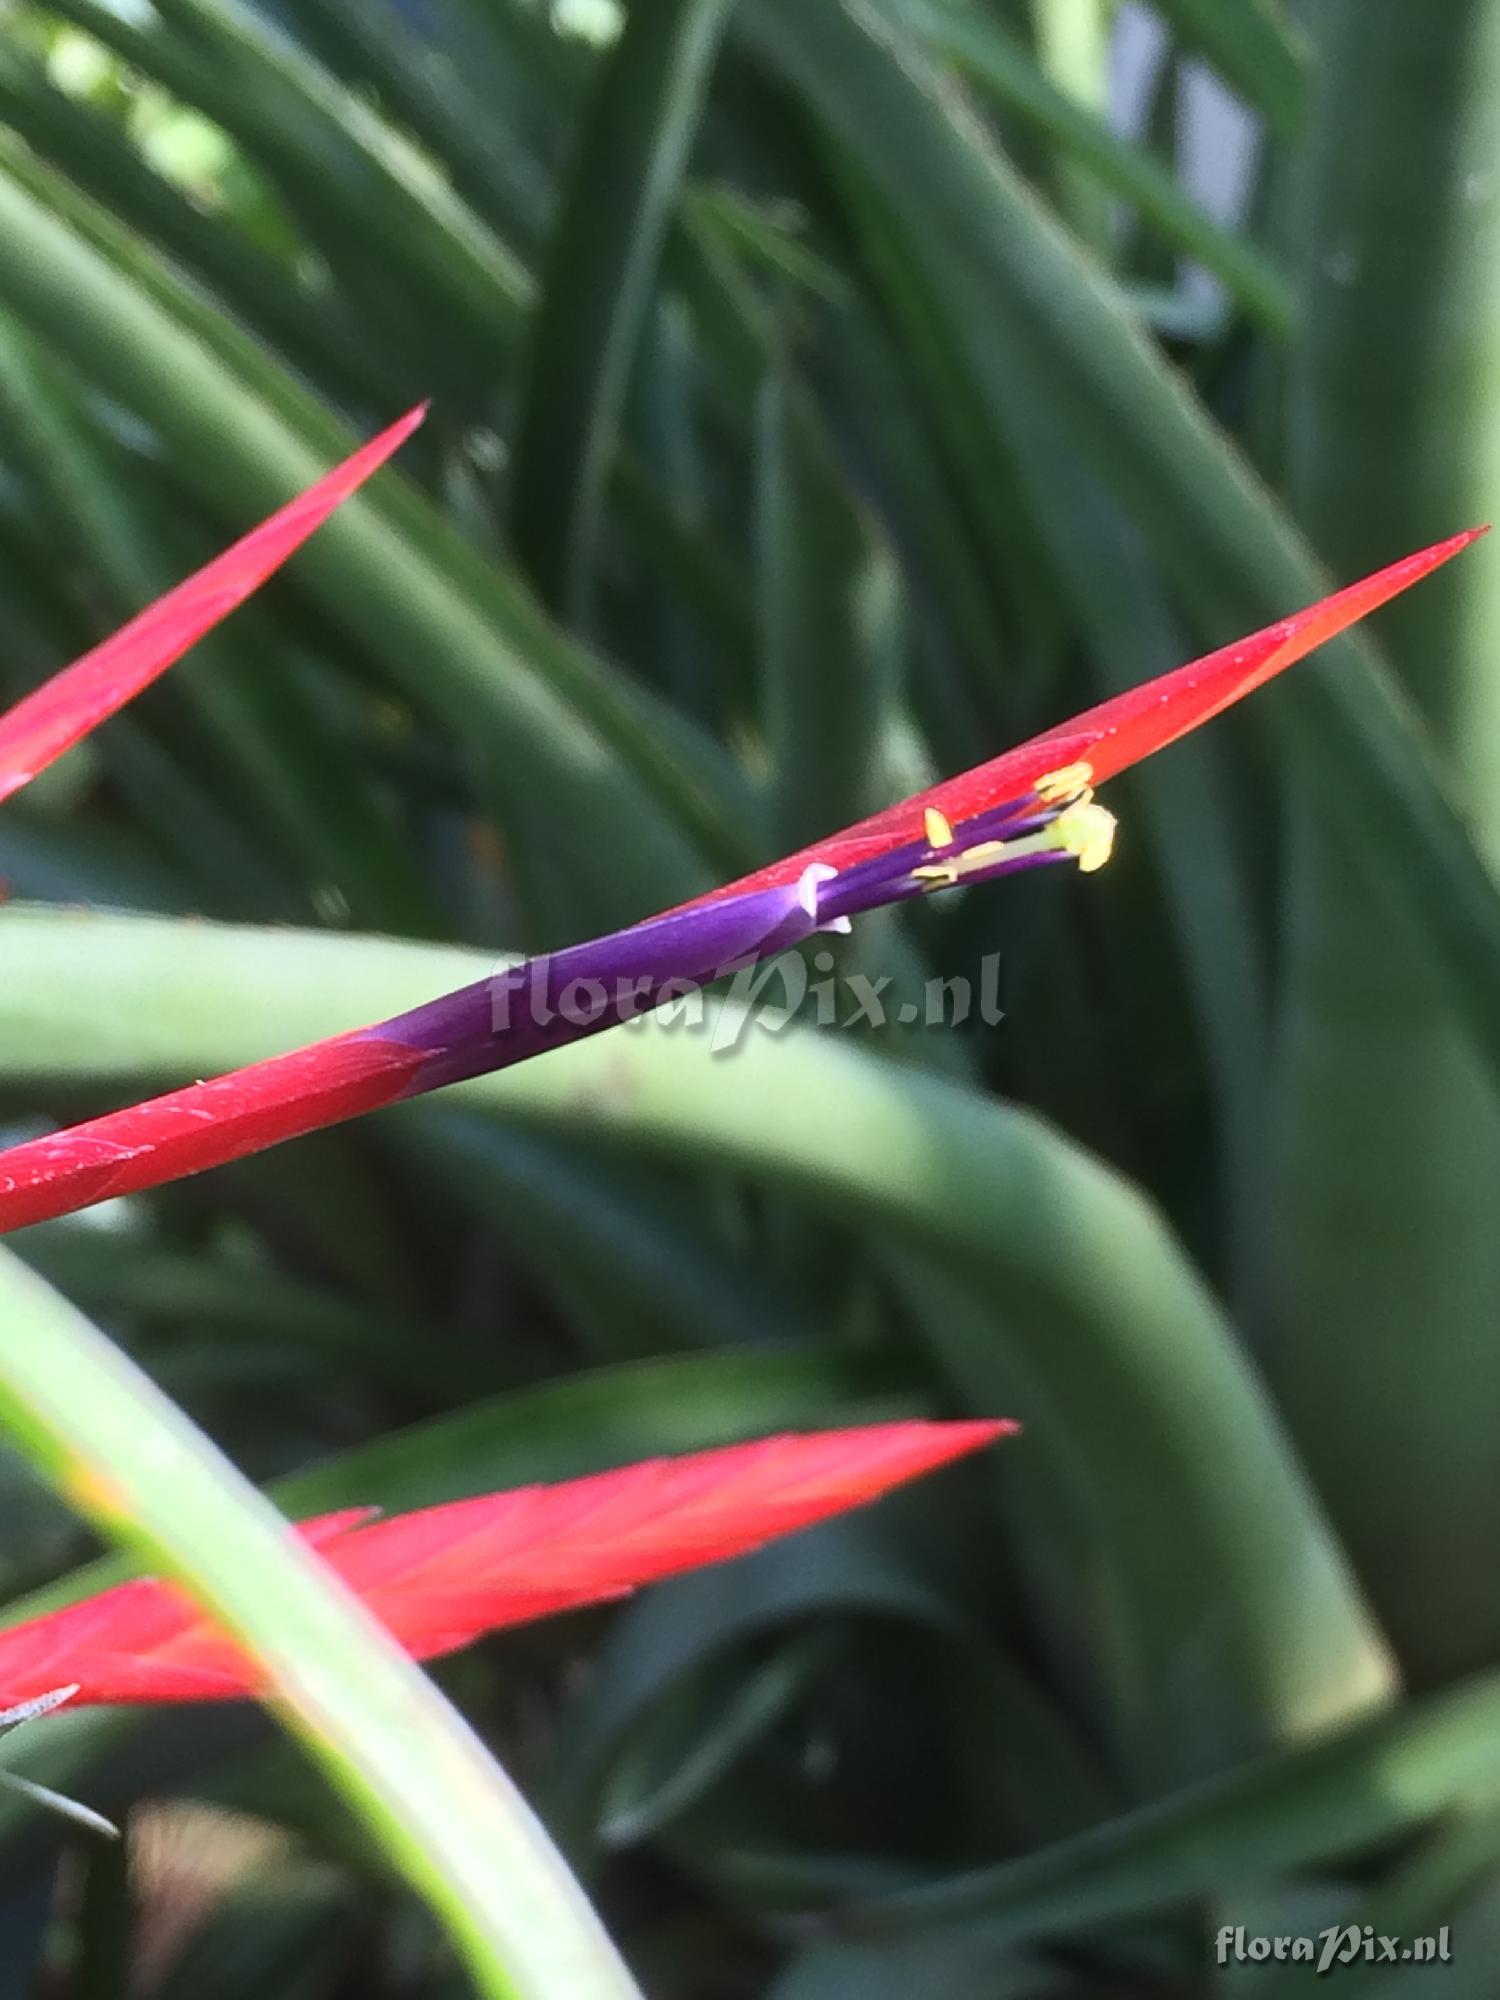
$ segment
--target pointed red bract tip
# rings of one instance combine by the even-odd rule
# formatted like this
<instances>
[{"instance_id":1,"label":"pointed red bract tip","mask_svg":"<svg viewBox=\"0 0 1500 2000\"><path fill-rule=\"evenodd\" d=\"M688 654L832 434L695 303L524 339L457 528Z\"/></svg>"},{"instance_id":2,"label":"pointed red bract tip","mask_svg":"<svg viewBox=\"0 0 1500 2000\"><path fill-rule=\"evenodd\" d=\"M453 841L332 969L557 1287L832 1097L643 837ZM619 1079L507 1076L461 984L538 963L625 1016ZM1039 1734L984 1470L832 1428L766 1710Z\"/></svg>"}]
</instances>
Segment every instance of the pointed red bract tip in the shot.
<instances>
[{"instance_id":1,"label":"pointed red bract tip","mask_svg":"<svg viewBox=\"0 0 1500 2000\"><path fill-rule=\"evenodd\" d=\"M589 1603L615 1599L650 1581L750 1552L771 1540L849 1510L1015 1431L1008 1421L907 1421L832 1432L784 1436L636 1465L550 1487L532 1487L460 1501L370 1524L358 1509L301 1524L298 1531L413 1658L430 1658L459 1649L486 1633ZM264 1686L257 1668L175 1588L142 1578L0 1634L0 1699L6 1706L75 1683L74 1704L200 1701L258 1694Z\"/></svg>"},{"instance_id":2,"label":"pointed red bract tip","mask_svg":"<svg viewBox=\"0 0 1500 2000\"><path fill-rule=\"evenodd\" d=\"M970 790L1025 785L1060 765L1087 760L1100 784L1203 724L1380 607L1467 548L1487 530L1469 529L1402 559L1253 634L1105 702L955 782L957 794L948 808L955 819L973 811ZM940 799L950 789L939 785L934 796Z\"/></svg>"},{"instance_id":3,"label":"pointed red bract tip","mask_svg":"<svg viewBox=\"0 0 1500 2000\"><path fill-rule=\"evenodd\" d=\"M6 798L140 692L249 595L418 427L427 411L425 402L405 415L216 558L128 622L123 628L30 694L0 718L0 799Z\"/></svg>"},{"instance_id":4,"label":"pointed red bract tip","mask_svg":"<svg viewBox=\"0 0 1500 2000\"><path fill-rule=\"evenodd\" d=\"M1091 765L1095 784L1104 782L1202 725L1462 552L1488 530L1471 528L1404 558L1259 631L1115 697L907 804L906 813L918 823L923 806L936 805L955 822L1022 792L1047 772L1080 761Z\"/></svg>"},{"instance_id":5,"label":"pointed red bract tip","mask_svg":"<svg viewBox=\"0 0 1500 2000\"><path fill-rule=\"evenodd\" d=\"M1093 765L1096 782L1102 782L1196 728L1418 582L1472 544L1484 530L1469 529L1407 557L1258 632L1086 712L1058 733L1069 744L1086 738L1089 748L1069 753L1069 760L1083 756ZM1036 740L1038 749L1048 745L1048 735Z\"/></svg>"},{"instance_id":6,"label":"pointed red bract tip","mask_svg":"<svg viewBox=\"0 0 1500 2000\"><path fill-rule=\"evenodd\" d=\"M953 825L1024 795L1039 777L1074 763L1089 762L1095 783L1102 783L1190 732L1453 558L1489 531L1480 527L1463 531L1405 558L1262 630L1120 694L998 756L716 891L707 900L789 881L814 861L844 868L923 837L923 812L936 807Z\"/></svg>"}]
</instances>

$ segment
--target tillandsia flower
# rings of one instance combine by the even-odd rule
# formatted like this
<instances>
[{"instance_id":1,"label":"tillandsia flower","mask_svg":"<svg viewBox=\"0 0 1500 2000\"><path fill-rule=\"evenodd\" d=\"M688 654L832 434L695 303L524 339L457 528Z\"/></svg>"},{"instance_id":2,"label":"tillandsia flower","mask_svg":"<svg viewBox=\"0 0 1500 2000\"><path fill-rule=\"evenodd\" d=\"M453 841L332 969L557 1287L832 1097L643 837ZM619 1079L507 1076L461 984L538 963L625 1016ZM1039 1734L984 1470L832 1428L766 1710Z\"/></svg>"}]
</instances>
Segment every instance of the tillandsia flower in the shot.
<instances>
[{"instance_id":1,"label":"tillandsia flower","mask_svg":"<svg viewBox=\"0 0 1500 2000\"><path fill-rule=\"evenodd\" d=\"M461 1500L381 1521L359 1508L304 1523L296 1529L413 1658L426 1660L456 1651L492 1631L630 1594L643 1584L750 1552L771 1540L857 1507L1015 1431L1007 1421L908 1421L770 1439L635 1465L553 1486L537 1486ZM190 1702L256 1696L263 1688L256 1666L173 1585L140 1578L0 1633L0 1701L14 1705L0 1721L13 1724L60 1705Z\"/></svg>"},{"instance_id":2,"label":"tillandsia flower","mask_svg":"<svg viewBox=\"0 0 1500 2000\"><path fill-rule=\"evenodd\" d=\"M679 908L619 932L524 963L408 1012L0 1152L0 1232L50 1218L112 1196L149 1188L427 1090L513 1064L629 1019L669 998L883 905L1071 858L1088 872L1107 859L1115 822L1092 796L1096 785L1196 727L1437 567L1475 539L1478 530L1456 535L1231 646L1112 699L981 766ZM140 649L150 611L117 639L131 665L119 685L139 686L167 661L148 663ZM243 596L244 554L271 523L203 574L220 573L226 609L231 590ZM399 425L360 456L389 450L404 428ZM313 506L347 466L297 504ZM193 597L202 580L192 580L162 604ZM59 679L60 689L89 664L84 661ZM174 626L171 657L186 643Z\"/></svg>"}]
</instances>

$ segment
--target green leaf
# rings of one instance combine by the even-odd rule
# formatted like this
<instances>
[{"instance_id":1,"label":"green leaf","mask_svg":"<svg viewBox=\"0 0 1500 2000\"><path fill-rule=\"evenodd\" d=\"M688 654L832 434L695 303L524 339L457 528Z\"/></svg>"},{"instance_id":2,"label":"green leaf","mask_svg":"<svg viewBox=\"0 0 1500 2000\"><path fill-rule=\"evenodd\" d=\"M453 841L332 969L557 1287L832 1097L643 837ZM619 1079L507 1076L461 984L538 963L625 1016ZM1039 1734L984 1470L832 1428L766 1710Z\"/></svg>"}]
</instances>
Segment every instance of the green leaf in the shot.
<instances>
[{"instance_id":1,"label":"green leaf","mask_svg":"<svg viewBox=\"0 0 1500 2000\"><path fill-rule=\"evenodd\" d=\"M1234 301L1264 330L1284 338L1292 328L1291 285L1264 255L1234 231L1217 224L1183 188L1176 176L1140 147L1117 136L1102 112L1093 111L1054 85L1000 23L979 8L953 5L953 0L881 0L892 19L901 22L919 44L959 69L1006 111L1049 139L1067 156L1088 164L1104 188L1132 203L1167 242L1220 278Z\"/></svg>"},{"instance_id":2,"label":"green leaf","mask_svg":"<svg viewBox=\"0 0 1500 2000\"><path fill-rule=\"evenodd\" d=\"M952 1543L941 1515L918 1508L893 1519L889 1509L822 1527L726 1568L676 1580L631 1608L613 1629L593 1680L565 1717L544 1798L547 1817L580 1867L594 1850L637 1842L688 1814L813 1681L896 1628L930 1648L943 1666L943 1687L975 1767L956 1804L975 1799L986 1828L1005 1817L1037 1834L1041 1798L1058 1811L1049 1832L1104 1811L1106 1794L1089 1753L1065 1720L994 1643L942 1562Z\"/></svg>"},{"instance_id":3,"label":"green leaf","mask_svg":"<svg viewBox=\"0 0 1500 2000\"><path fill-rule=\"evenodd\" d=\"M58 11L235 136L285 198L356 295L366 288L368 308L393 312L399 323L411 306L386 275L394 269L453 313L470 342L516 329L531 290L527 275L514 257L455 196L442 178L352 93L345 91L287 38L273 34L252 12L225 7L216 0L165 0L154 26L127 18L101 0L59 0Z\"/></svg>"},{"instance_id":4,"label":"green leaf","mask_svg":"<svg viewBox=\"0 0 1500 2000\"><path fill-rule=\"evenodd\" d=\"M475 74L464 60L473 48L416 35L391 0L364 0L352 8L336 0L308 0L298 10L297 31L347 83L376 90L388 115L394 114L434 157L444 163L467 202L507 244L537 237L551 195L542 165L521 129L524 113L549 92L548 64L522 58L518 36L508 64ZM512 104L495 105L496 85L507 85Z\"/></svg>"},{"instance_id":5,"label":"green leaf","mask_svg":"<svg viewBox=\"0 0 1500 2000\"><path fill-rule=\"evenodd\" d=\"M770 776L772 840L778 850L793 850L887 802L873 795L878 741L889 721L896 677L880 653L893 654L891 629L898 619L891 560L843 489L812 413L801 405L801 387L778 369L764 383L757 412L755 521L757 604Z\"/></svg>"},{"instance_id":6,"label":"green leaf","mask_svg":"<svg viewBox=\"0 0 1500 2000\"><path fill-rule=\"evenodd\" d=\"M858 1928L905 1931L920 1926L974 1925L974 1934L996 1948L1132 1918L1371 1848L1405 1835L1435 1815L1493 1789L1500 1780L1500 1677L1491 1675L1441 1696L1402 1707L1316 1743L1261 1761L1013 1862L896 1896L859 1912Z\"/></svg>"},{"instance_id":7,"label":"green leaf","mask_svg":"<svg viewBox=\"0 0 1500 2000\"><path fill-rule=\"evenodd\" d=\"M579 624L586 624L606 487L632 365L638 350L663 247L731 0L660 0L629 10L618 44L605 60L553 232L540 301L532 320L529 378L516 445L511 504L513 538L544 598Z\"/></svg>"},{"instance_id":8,"label":"green leaf","mask_svg":"<svg viewBox=\"0 0 1500 2000\"><path fill-rule=\"evenodd\" d=\"M991 1948L985 1940L936 1934L879 1945L816 1944L804 1951L770 1988L766 2000L909 2000L914 1993L983 1993L986 2000L1049 2000L1049 1995L1065 1995L1069 1989L1052 1981L1045 1963Z\"/></svg>"},{"instance_id":9,"label":"green leaf","mask_svg":"<svg viewBox=\"0 0 1500 2000\"><path fill-rule=\"evenodd\" d=\"M1119 1648L1143 1711L1121 1719L1127 1739L1164 1741L1184 1666L1214 1699L1205 1736L1248 1746L1325 1723L1387 1690L1386 1659L1316 1505L1220 1315L1153 1209L1127 1184L1037 1121L917 1070L874 1060L849 1041L746 1025L731 1049L644 1022L457 1090L453 1099L560 1132L581 1132L696 1164L713 1159L825 1204L858 1226L932 1252L987 1294L1048 1401L1053 1423L1027 1448L1053 1454L1132 1588L1102 1611L1109 1649ZM7 978L0 990L0 1052L11 1080L109 1078L117 1091L162 1075L206 1074L389 1012L484 974L482 958L373 941L25 911L9 913ZM1212 1607L1204 1604L1203 1577L1219 1578Z\"/></svg>"},{"instance_id":10,"label":"green leaf","mask_svg":"<svg viewBox=\"0 0 1500 2000\"><path fill-rule=\"evenodd\" d=\"M18 1447L73 1504L153 1568L184 1583L261 1663L275 1707L445 1923L483 1993L507 2000L554 1995L560 1978L577 1994L631 1996L636 1991L570 1876L497 1766L414 1664L331 1578L315 1556L288 1536L280 1517L126 1357L8 1252L0 1257L0 1414Z\"/></svg>"},{"instance_id":11,"label":"green leaf","mask_svg":"<svg viewBox=\"0 0 1500 2000\"><path fill-rule=\"evenodd\" d=\"M270 1264L182 1251L123 1231L102 1233L83 1221L70 1219L24 1231L14 1246L27 1263L91 1316L142 1318L154 1324L196 1329L202 1336L295 1345L309 1364L356 1367L363 1377L406 1395L443 1388L459 1395L468 1377L437 1354L420 1320L407 1321L286 1275Z\"/></svg>"},{"instance_id":12,"label":"green leaf","mask_svg":"<svg viewBox=\"0 0 1500 2000\"><path fill-rule=\"evenodd\" d=\"M694 1200L679 1176L657 1189L645 1175L592 1159L584 1148L496 1127L494 1123L435 1107L427 1115L407 1120L398 1134L400 1157L412 1159L452 1212L478 1211L520 1262L568 1307L600 1361L659 1352L673 1345L735 1347L747 1342L809 1340L816 1317L802 1299L714 1240L705 1203Z\"/></svg>"},{"instance_id":13,"label":"green leaf","mask_svg":"<svg viewBox=\"0 0 1500 2000\"><path fill-rule=\"evenodd\" d=\"M1156 0L1157 11L1170 23L1185 44L1206 56L1229 84L1266 117L1279 139L1297 138L1305 111L1307 52L1303 40L1290 23L1283 0Z\"/></svg>"},{"instance_id":14,"label":"green leaf","mask_svg":"<svg viewBox=\"0 0 1500 2000\"><path fill-rule=\"evenodd\" d=\"M1339 1915L1345 1925L1370 1926L1375 1936L1399 1938L1414 1946L1418 1938L1435 1938L1441 1927L1456 1919L1463 1944L1452 1965L1444 1965L1444 1985L1467 2000L1483 1995L1485 1975L1475 1965L1493 1956L1486 1935L1493 1936L1496 1926L1495 1868L1500 1856L1500 1812L1492 1798L1481 1797L1454 1810L1411 1857ZM1409 1973L1386 1970L1380 1961L1364 1965L1357 1962L1339 1968L1341 1984L1357 2000L1392 2000L1396 1990L1409 1991ZM1290 2000L1294 1977L1288 1972L1256 1983L1275 2000ZM1305 1973L1296 1992L1305 1993Z\"/></svg>"},{"instance_id":15,"label":"green leaf","mask_svg":"<svg viewBox=\"0 0 1500 2000\"><path fill-rule=\"evenodd\" d=\"M1034 57L1018 43L1011 44L1027 67L1063 98L1065 109L1080 108L1103 119L1109 115L1115 0L1029 0L1025 10ZM1058 212L1097 255L1109 261L1114 219L1108 193L1063 146L1052 160L1048 177Z\"/></svg>"},{"instance_id":16,"label":"green leaf","mask_svg":"<svg viewBox=\"0 0 1500 2000\"><path fill-rule=\"evenodd\" d=\"M378 328L353 316L339 299L301 279L293 263L206 214L148 164L100 110L68 98L48 81L38 61L13 50L0 48L0 100L7 122L42 159L50 161L147 241L156 243L269 341L294 358L333 395L367 406L373 415L398 407L407 391Z\"/></svg>"},{"instance_id":17,"label":"green leaf","mask_svg":"<svg viewBox=\"0 0 1500 2000\"><path fill-rule=\"evenodd\" d=\"M1412 923L1392 924L1368 837L1323 815L1324 770L1297 767L1286 928L1286 1060L1278 1076L1268 1220L1278 1243L1267 1277L1267 1368L1404 1660L1423 1684L1488 1665L1500 1644L1500 1599L1465 1585L1500 1531L1489 1409L1500 1394L1492 1301L1500 1290L1500 1249L1489 1196L1500 1175L1500 1098L1488 1060L1494 1046L1449 965L1434 963ZM1500 224L1485 190L1500 141L1500 5L1484 0L1436 38L1409 12L1336 4L1319 10L1318 132L1294 183L1306 301L1305 337L1291 358L1287 381L1288 485L1319 548L1342 569L1437 522L1491 518L1500 507ZM1493 636L1500 611L1500 561L1487 543L1431 593L1418 592L1386 622L1390 653L1430 724L1491 863L1500 855L1500 719ZM1462 883L1433 882L1433 907L1456 909ZM1420 1344L1411 1337L1437 1297L1443 1307ZM1365 150L1363 134L1386 130L1387 144ZM1376 1483L1361 1468L1372 1461L1388 1468Z\"/></svg>"}]
</instances>

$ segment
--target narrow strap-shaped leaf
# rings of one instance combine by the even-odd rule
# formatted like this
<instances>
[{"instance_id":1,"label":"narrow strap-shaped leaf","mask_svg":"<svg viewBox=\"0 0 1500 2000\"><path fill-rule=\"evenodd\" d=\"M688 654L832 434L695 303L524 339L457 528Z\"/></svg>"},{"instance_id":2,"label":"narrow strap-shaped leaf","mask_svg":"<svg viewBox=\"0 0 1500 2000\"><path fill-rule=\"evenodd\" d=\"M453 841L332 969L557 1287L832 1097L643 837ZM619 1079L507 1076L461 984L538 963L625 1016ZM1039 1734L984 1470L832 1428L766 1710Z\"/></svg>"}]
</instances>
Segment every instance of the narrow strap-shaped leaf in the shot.
<instances>
[{"instance_id":1,"label":"narrow strap-shaped leaf","mask_svg":"<svg viewBox=\"0 0 1500 2000\"><path fill-rule=\"evenodd\" d=\"M728 11L730 0L656 0L656 4L630 9L620 43L607 62L564 201L533 332L530 384L517 445L513 500L515 539L544 597L577 612L587 591L604 492L630 369L650 302L650 289Z\"/></svg>"},{"instance_id":2,"label":"narrow strap-shaped leaf","mask_svg":"<svg viewBox=\"0 0 1500 2000\"><path fill-rule=\"evenodd\" d=\"M1422 1702L1404 1704L1315 1741L1251 1763L1016 1860L894 1895L858 1913L859 1927L878 1931L969 1924L994 1946L1127 1919L1286 1874L1404 1837L1428 1819L1488 1793L1500 1782L1500 1676L1491 1672Z\"/></svg>"},{"instance_id":3,"label":"narrow strap-shaped leaf","mask_svg":"<svg viewBox=\"0 0 1500 2000\"><path fill-rule=\"evenodd\" d=\"M1158 0L1158 10L1187 44L1199 50L1226 80L1265 116L1279 137L1294 137L1302 122L1306 63L1305 45L1289 24L1279 0Z\"/></svg>"},{"instance_id":4,"label":"narrow strap-shaped leaf","mask_svg":"<svg viewBox=\"0 0 1500 2000\"><path fill-rule=\"evenodd\" d=\"M1204 1743L1252 1748L1323 1725L1390 1691L1389 1659L1260 1389L1206 1290L1150 1205L1124 1180L1027 1115L910 1067L865 1056L851 1036L757 1032L736 1007L709 1008L702 1033L642 1028L460 1087L463 1101L490 1115L686 1165L690 1174L729 1170L802 1196L886 1244L928 1252L989 1303L993 1343L1017 1387L1035 1383L1039 1425L1029 1443L1077 1493L1107 1562L1132 1588L1094 1598L1103 1645L1130 1691L1116 1741L1181 1743L1186 1683L1198 1726L1173 1759L1177 1768ZM484 955L415 949L386 941L21 909L13 912L0 1003L0 1046L11 1082L141 1085L162 1073L203 1074L319 1034L366 1007L394 1014L431 989L488 971ZM111 1004L60 1017L55 997L86 977L100 984ZM307 1491L310 1502L341 1505L390 1488L364 1480ZM1200 1578L1220 1579L1207 1624Z\"/></svg>"},{"instance_id":5,"label":"narrow strap-shaped leaf","mask_svg":"<svg viewBox=\"0 0 1500 2000\"><path fill-rule=\"evenodd\" d=\"M119 1543L181 1583L259 1664L265 1700L310 1751L451 1937L477 1992L492 2000L550 2000L559 1990L586 2000L639 2000L634 1985L573 1879L507 1776L426 1677L241 1475L123 1353L13 1257L0 1253L0 1418L11 1444L81 1512ZM125 1623L154 1630L150 1586L126 1599Z\"/></svg>"},{"instance_id":6,"label":"narrow strap-shaped leaf","mask_svg":"<svg viewBox=\"0 0 1500 2000\"><path fill-rule=\"evenodd\" d=\"M137 243L157 243L210 294L228 303L267 344L294 358L307 379L319 383L332 401L345 408L401 404L401 371L391 364L387 331L299 279L295 263L258 246L238 231L229 231L140 155L111 116L89 101L72 98L54 86L39 59L9 45L0 49L0 104L5 122L41 160L56 162L77 189L106 204L114 216L130 228Z\"/></svg>"},{"instance_id":7,"label":"narrow strap-shaped leaf","mask_svg":"<svg viewBox=\"0 0 1500 2000\"><path fill-rule=\"evenodd\" d=\"M881 728L889 720L894 675L880 671L860 630L860 605L890 565L881 541L837 477L811 410L798 407L802 391L786 369L776 369L764 384L756 414L756 592L773 828L777 841L803 842L836 818L872 803L872 780Z\"/></svg>"},{"instance_id":8,"label":"narrow strap-shaped leaf","mask_svg":"<svg viewBox=\"0 0 1500 2000\"><path fill-rule=\"evenodd\" d=\"M1494 1338L1500 1262L1493 1196L1500 1174L1500 1094L1452 973L1430 963L1415 930L1390 923L1365 829L1335 825L1324 808L1335 774L1313 763L1297 773L1283 922L1282 1061L1276 1073L1265 1225L1277 1247L1266 1263L1260 1356L1300 1447L1414 1680L1426 1686L1490 1664L1500 1648L1500 1597L1465 1587L1474 1564L1488 1565L1500 1524L1492 1413L1500 1393L1500 1348ZM1409 8L1342 1L1313 9L1319 58L1315 129L1288 194L1301 239L1304 329L1286 376L1286 475L1292 502L1324 556L1342 564L1420 520L1500 505L1500 210L1482 195L1500 147L1500 2L1471 0L1445 10L1440 35ZM1425 717L1492 869L1500 855L1500 694L1493 635L1500 598L1500 569L1489 557L1462 566L1445 588L1392 611L1385 634L1389 657ZM1349 1369L1348 1335L1357 1333L1359 1365ZM1449 900L1450 884L1435 880L1432 903Z\"/></svg>"},{"instance_id":9,"label":"narrow strap-shaped leaf","mask_svg":"<svg viewBox=\"0 0 1500 2000\"><path fill-rule=\"evenodd\" d=\"M459 200L443 176L422 169L365 102L340 86L290 38L273 32L253 12L207 0L168 0L149 24L96 0L60 0L59 11L126 61L225 128L284 196L350 289L370 291L370 304L406 319L418 299L439 302L457 334L486 346L511 333L530 289L525 275L505 245Z\"/></svg>"},{"instance_id":10,"label":"narrow strap-shaped leaf","mask_svg":"<svg viewBox=\"0 0 1500 2000\"><path fill-rule=\"evenodd\" d=\"M906 20L921 42L965 72L1003 108L1053 141L1059 150L1086 164L1105 188L1130 200L1164 240L1217 275L1239 306L1269 332L1284 338L1292 324L1292 288L1261 250L1213 219L1144 148L1118 136L1107 120L1059 89L989 13L970 7L956 7L943 0L886 0L898 17Z\"/></svg>"}]
</instances>

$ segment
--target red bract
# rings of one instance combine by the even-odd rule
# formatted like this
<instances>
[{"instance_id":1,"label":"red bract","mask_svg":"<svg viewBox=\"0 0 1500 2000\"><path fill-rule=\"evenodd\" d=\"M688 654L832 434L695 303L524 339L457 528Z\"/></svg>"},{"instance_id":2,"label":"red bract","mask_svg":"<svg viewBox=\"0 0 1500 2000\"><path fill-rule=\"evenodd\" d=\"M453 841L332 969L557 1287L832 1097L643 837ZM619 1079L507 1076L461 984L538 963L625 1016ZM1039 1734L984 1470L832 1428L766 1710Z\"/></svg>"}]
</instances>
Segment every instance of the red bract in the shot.
<instances>
[{"instance_id":1,"label":"red bract","mask_svg":"<svg viewBox=\"0 0 1500 2000\"><path fill-rule=\"evenodd\" d=\"M790 879L810 863L823 862L841 869L921 836L924 810L936 808L955 826L1022 794L1040 778L1063 767L1086 762L1097 786L1194 730L1432 572L1488 531L1467 530L1399 561L1258 632L1120 694L974 768L711 893L712 898Z\"/></svg>"},{"instance_id":2,"label":"red bract","mask_svg":"<svg viewBox=\"0 0 1500 2000\"><path fill-rule=\"evenodd\" d=\"M415 430L426 412L420 405L212 561L0 717L0 800L9 796L148 685L253 592Z\"/></svg>"},{"instance_id":3,"label":"red bract","mask_svg":"<svg viewBox=\"0 0 1500 2000\"><path fill-rule=\"evenodd\" d=\"M121 1194L181 1178L396 1101L424 1060L423 1052L356 1033L335 1038L0 1151L0 1234Z\"/></svg>"},{"instance_id":4,"label":"red bract","mask_svg":"<svg viewBox=\"0 0 1500 2000\"><path fill-rule=\"evenodd\" d=\"M618 1598L649 1582L749 1552L768 1541L849 1510L1014 1431L1012 1423L988 1421L909 1422L771 1439L637 1465L566 1483L492 1494L371 1523L368 1511L351 1510L303 1524L297 1530L413 1658L430 1659L462 1648L488 1632L594 1602ZM0 1634L0 1701L8 1707L72 1684L74 1704L183 1702L253 1696L262 1690L257 1668L173 1586L142 1578Z\"/></svg>"},{"instance_id":5,"label":"red bract","mask_svg":"<svg viewBox=\"0 0 1500 2000\"><path fill-rule=\"evenodd\" d=\"M1229 647L1110 700L994 759L663 916L452 993L400 1016L169 1094L0 1153L0 1233L188 1175L406 1097L516 1062L607 1027L655 1004L646 994L708 984L725 972L886 902L1071 856L1091 868L1107 855L1112 820L1089 802L1092 787L1193 729L1472 543L1478 530L1454 536ZM572 986L606 992L605 1009L582 1020L560 1014L556 1001ZM399 424L366 451L389 449L403 431Z\"/></svg>"}]
</instances>

